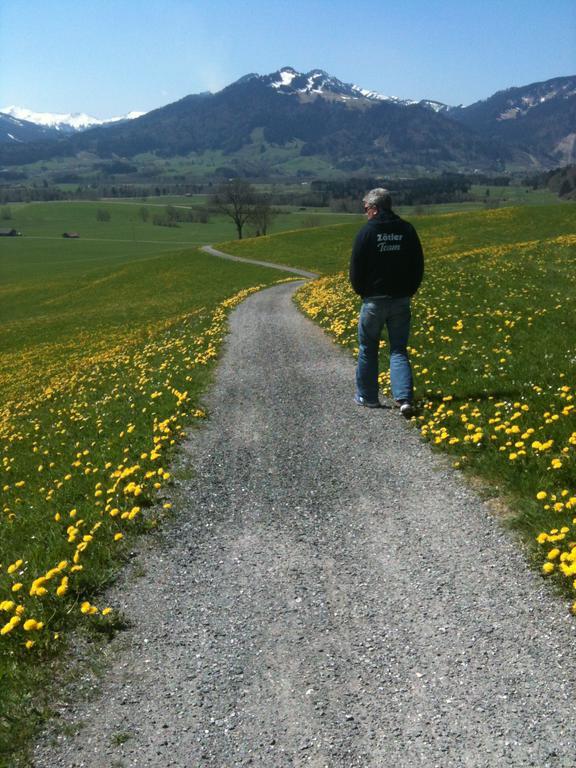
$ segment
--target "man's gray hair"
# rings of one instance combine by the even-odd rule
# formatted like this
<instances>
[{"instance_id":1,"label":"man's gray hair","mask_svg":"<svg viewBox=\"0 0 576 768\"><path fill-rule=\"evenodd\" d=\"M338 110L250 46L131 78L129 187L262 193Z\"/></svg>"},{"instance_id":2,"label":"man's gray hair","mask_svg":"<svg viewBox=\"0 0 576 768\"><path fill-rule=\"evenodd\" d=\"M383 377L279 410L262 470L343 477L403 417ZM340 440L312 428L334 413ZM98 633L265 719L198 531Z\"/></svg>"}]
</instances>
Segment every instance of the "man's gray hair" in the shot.
<instances>
[{"instance_id":1,"label":"man's gray hair","mask_svg":"<svg viewBox=\"0 0 576 768\"><path fill-rule=\"evenodd\" d=\"M371 190L364 196L363 201L366 205L373 206L380 210L390 210L391 206L391 194L387 189L381 188L376 188Z\"/></svg>"}]
</instances>

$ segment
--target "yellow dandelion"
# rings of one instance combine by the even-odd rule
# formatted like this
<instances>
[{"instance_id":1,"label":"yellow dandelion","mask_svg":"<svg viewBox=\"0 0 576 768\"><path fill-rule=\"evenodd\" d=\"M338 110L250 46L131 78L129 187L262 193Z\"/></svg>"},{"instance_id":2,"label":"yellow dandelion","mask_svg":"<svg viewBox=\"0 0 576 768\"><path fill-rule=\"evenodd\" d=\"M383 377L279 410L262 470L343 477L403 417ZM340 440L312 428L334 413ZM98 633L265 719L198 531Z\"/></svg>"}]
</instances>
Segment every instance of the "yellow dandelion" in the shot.
<instances>
[{"instance_id":1,"label":"yellow dandelion","mask_svg":"<svg viewBox=\"0 0 576 768\"><path fill-rule=\"evenodd\" d=\"M24 622L23 627L24 631L38 631L42 629L44 625L44 622L39 622L34 619L29 619Z\"/></svg>"}]
</instances>

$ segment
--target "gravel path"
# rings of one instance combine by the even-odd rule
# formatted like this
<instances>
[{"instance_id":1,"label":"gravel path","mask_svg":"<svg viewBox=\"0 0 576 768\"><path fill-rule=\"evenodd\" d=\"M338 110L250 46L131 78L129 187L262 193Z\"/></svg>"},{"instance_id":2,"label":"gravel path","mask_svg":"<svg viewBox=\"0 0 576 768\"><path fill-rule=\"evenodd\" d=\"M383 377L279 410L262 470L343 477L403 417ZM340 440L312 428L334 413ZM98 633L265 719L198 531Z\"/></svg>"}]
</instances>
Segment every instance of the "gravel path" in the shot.
<instances>
[{"instance_id":1,"label":"gravel path","mask_svg":"<svg viewBox=\"0 0 576 768\"><path fill-rule=\"evenodd\" d=\"M206 245L199 249L211 255L228 260L235 261L257 265L279 270L283 272L287 272L308 278L316 278L319 274L291 266L259 260L252 259L236 256L220 251L209 245Z\"/></svg>"},{"instance_id":2,"label":"gravel path","mask_svg":"<svg viewBox=\"0 0 576 768\"><path fill-rule=\"evenodd\" d=\"M174 490L178 514L157 543L138 557L111 596L134 624L108 646L105 672L88 702L61 709L69 734L75 723L83 724L78 734L47 738L36 748L35 768L207 767L434 768L576 765L576 638L574 622L538 575L528 570L517 546L441 457L434 456L395 409L362 410L353 403L353 361L292 305L293 284L283 284L251 296L232 314L230 335L208 403L212 415L206 426L192 434L180 459L180 472L190 471Z\"/></svg>"}]
</instances>

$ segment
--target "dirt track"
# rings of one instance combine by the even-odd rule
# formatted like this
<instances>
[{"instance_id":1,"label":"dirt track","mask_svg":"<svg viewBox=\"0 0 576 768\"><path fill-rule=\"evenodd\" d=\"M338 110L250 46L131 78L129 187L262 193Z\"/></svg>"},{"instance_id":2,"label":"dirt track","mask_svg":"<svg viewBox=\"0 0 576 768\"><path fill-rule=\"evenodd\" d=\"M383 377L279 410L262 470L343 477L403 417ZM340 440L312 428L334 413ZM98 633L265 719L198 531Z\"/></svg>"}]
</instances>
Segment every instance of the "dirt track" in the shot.
<instances>
[{"instance_id":1,"label":"dirt track","mask_svg":"<svg viewBox=\"0 0 576 768\"><path fill-rule=\"evenodd\" d=\"M107 671L90 702L62 709L67 722L84 723L77 735L45 739L36 752L36 768L151 766L230 768L234 766L345 768L576 766L576 639L574 622L537 574L529 572L517 546L455 473L425 445L395 409L367 410L353 404L353 360L296 310L290 298L295 286L284 284L253 295L232 314L230 335L208 403L211 416L206 426L192 434L179 461L180 474L195 470L175 488L175 518L155 547L140 556L108 599L123 609L133 625L109 646Z\"/></svg>"}]
</instances>

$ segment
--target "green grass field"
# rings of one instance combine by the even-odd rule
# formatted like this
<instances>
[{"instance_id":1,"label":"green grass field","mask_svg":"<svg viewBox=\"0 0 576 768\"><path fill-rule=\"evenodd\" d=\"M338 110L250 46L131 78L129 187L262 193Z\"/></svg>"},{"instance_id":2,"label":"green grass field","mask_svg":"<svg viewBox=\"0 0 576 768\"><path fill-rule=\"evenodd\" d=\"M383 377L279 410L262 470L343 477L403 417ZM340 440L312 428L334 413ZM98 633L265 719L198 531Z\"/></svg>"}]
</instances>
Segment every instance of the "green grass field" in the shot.
<instances>
[{"instance_id":1,"label":"green grass field","mask_svg":"<svg viewBox=\"0 0 576 768\"><path fill-rule=\"evenodd\" d=\"M104 637L121 624L121 617L97 603L99 591L123 564L133 534L153 529L164 514L161 492L170 480L170 456L188 426L204 416L199 400L209 383L213 363L226 330L226 312L249 291L282 277L277 271L212 258L193 248L175 248L174 244L120 243L123 233L119 225L114 238L95 242L30 237L7 238L0 243L2 355L0 373L0 442L2 450L0 532L0 765L16 766L13 750L25 743L49 701L40 694L53 669L65 659L68 633L87 623ZM77 211L64 205L51 207L61 218L52 223L47 215L35 226L46 233Z\"/></svg>"},{"instance_id":2,"label":"green grass field","mask_svg":"<svg viewBox=\"0 0 576 768\"><path fill-rule=\"evenodd\" d=\"M567 233L573 233L575 229L575 212L573 204L564 204L550 206L511 207L487 210L448 213L422 216L405 214L416 225L427 250L462 251L478 247L544 239ZM346 224L319 229L288 232L280 237L265 237L241 242L232 240L221 245L222 249L232 254L293 265L324 274L347 269L354 235L365 220L362 216L350 216Z\"/></svg>"},{"instance_id":3,"label":"green grass field","mask_svg":"<svg viewBox=\"0 0 576 768\"><path fill-rule=\"evenodd\" d=\"M177 245L195 246L235 238L236 231L231 219L222 214L209 213L208 223L181 223L175 227L158 226L152 223L154 213L162 213L168 205L192 211L197 214L204 210L205 196L151 198L146 200L122 199L80 202L59 201L46 203L12 204L8 206L12 214L12 219L3 221L1 228L15 228L21 231L26 241L34 239L61 239L64 232L77 232L83 242L97 242L104 240L110 244L117 242L117 250L106 250L107 255L134 253L140 257L149 253L157 253L159 249ZM351 216L345 214L336 214L326 210L314 212L301 211L293 207L283 207L271 221L270 232L278 232L305 227L312 214L320 224L347 222ZM97 221L98 210L106 210L110 215L110 221ZM149 216L148 221L142 221L141 209L147 209ZM248 225L245 235L251 234ZM32 246L27 241L26 250Z\"/></svg>"},{"instance_id":4,"label":"green grass field","mask_svg":"<svg viewBox=\"0 0 576 768\"><path fill-rule=\"evenodd\" d=\"M171 480L170 459L186 429L205 416L201 405L226 328L226 312L252 290L282 277L273 270L214 259L198 251L194 244L232 238L232 223L215 217L207 224L185 224L174 230L139 220L140 201L11 205L13 219L4 223L19 228L24 236L0 240L0 327L2 334L0 425L2 507L0 521L0 766L17 766L14 750L25 745L50 701L41 691L55 668L65 668L68 636L89 628L104 638L121 626L122 616L101 602L101 591L125 560L133 534L153 530L165 514L163 492ZM420 413L414 424L434 447L449 454L455 467L486 479L548 575L571 594L576 573L574 376L576 372L576 322L571 308L575 297L576 218L573 204L509 208L411 217L421 235L427 258L425 282L415 301L411 348ZM272 236L218 245L229 253L304 267L325 276L298 291L299 306L354 353L358 302L347 285L346 273L352 240L363 218L324 214L334 226L298 229L311 213L294 211L276 219L274 227L290 229ZM97 222L96 211L110 209L109 222ZM61 239L65 230L80 231L80 240ZM380 378L385 391L389 385L385 370Z\"/></svg>"}]
</instances>

